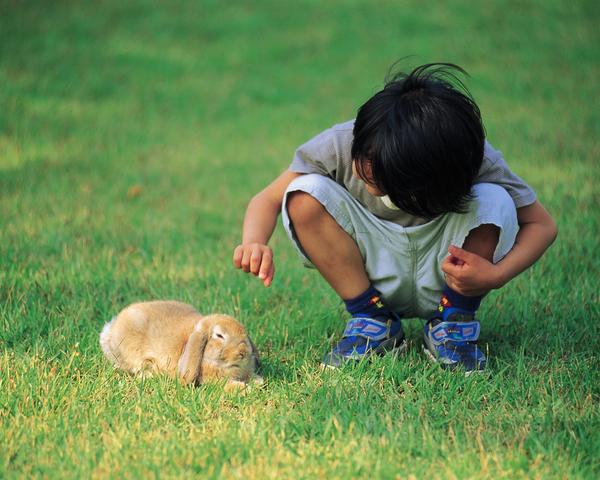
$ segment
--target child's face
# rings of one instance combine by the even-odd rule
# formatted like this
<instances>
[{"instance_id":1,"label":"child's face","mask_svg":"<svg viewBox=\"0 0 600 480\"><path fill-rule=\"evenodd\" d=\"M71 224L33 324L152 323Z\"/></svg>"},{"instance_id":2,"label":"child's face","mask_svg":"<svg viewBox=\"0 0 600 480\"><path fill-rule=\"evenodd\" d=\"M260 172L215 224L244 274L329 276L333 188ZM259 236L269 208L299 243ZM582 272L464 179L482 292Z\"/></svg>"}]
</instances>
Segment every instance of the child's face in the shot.
<instances>
[{"instance_id":1,"label":"child's face","mask_svg":"<svg viewBox=\"0 0 600 480\"><path fill-rule=\"evenodd\" d=\"M368 180L372 178L372 173L370 163L365 163L363 170L365 176L367 181L358 174L355 160L352 163L352 170L354 178L358 179L364 182L367 190L369 194L380 197L385 195L385 193L378 189L373 182Z\"/></svg>"}]
</instances>

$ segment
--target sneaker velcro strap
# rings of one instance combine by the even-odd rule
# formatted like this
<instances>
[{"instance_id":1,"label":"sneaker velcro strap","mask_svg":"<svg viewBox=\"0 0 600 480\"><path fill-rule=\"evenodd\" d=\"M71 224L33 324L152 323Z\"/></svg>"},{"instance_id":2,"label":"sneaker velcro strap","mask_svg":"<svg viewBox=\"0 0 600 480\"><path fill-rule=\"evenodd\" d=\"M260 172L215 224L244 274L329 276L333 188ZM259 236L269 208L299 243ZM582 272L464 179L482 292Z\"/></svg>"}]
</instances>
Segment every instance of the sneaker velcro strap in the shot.
<instances>
[{"instance_id":1,"label":"sneaker velcro strap","mask_svg":"<svg viewBox=\"0 0 600 480\"><path fill-rule=\"evenodd\" d=\"M478 321L473 321L469 322L441 322L430 329L430 337L434 345L439 345L448 341L457 342L466 342L475 341L478 339L480 331L480 325Z\"/></svg>"},{"instance_id":2,"label":"sneaker velcro strap","mask_svg":"<svg viewBox=\"0 0 600 480\"><path fill-rule=\"evenodd\" d=\"M389 333L389 324L367 317L354 317L348 321L342 337L358 336L375 341L385 339Z\"/></svg>"}]
</instances>

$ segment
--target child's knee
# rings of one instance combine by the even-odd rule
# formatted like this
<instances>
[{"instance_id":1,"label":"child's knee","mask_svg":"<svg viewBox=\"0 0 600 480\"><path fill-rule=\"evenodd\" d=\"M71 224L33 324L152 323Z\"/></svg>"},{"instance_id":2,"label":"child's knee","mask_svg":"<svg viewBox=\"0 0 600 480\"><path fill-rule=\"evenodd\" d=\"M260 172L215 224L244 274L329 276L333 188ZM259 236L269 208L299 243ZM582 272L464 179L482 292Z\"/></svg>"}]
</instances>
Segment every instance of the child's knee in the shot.
<instances>
[{"instance_id":1,"label":"child's knee","mask_svg":"<svg viewBox=\"0 0 600 480\"><path fill-rule=\"evenodd\" d=\"M499 241L501 228L493 224L481 224L470 231L467 236L462 247L463 249L476 254L490 261L493 261L493 256Z\"/></svg>"},{"instance_id":2,"label":"child's knee","mask_svg":"<svg viewBox=\"0 0 600 480\"><path fill-rule=\"evenodd\" d=\"M287 200L287 211L290 219L295 226L310 224L317 220L325 211L321 203L307 192L300 190L289 192Z\"/></svg>"},{"instance_id":3,"label":"child's knee","mask_svg":"<svg viewBox=\"0 0 600 480\"><path fill-rule=\"evenodd\" d=\"M317 197L321 198L321 193L330 191L335 185L333 181L327 177L317 174L307 174L298 177L291 182L288 187L285 194L284 208L290 220L296 225L306 224L312 222L325 212L325 208L322 203Z\"/></svg>"}]
</instances>

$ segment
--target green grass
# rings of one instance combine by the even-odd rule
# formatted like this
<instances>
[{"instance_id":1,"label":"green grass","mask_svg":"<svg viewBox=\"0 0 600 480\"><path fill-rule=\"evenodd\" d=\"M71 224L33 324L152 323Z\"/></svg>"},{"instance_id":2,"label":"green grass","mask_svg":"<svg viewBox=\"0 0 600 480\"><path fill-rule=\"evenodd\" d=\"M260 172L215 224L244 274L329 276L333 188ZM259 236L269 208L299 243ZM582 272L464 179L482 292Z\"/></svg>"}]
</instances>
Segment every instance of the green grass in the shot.
<instances>
[{"instance_id":1,"label":"green grass","mask_svg":"<svg viewBox=\"0 0 600 480\"><path fill-rule=\"evenodd\" d=\"M45 2L0 0L0 463L0 477L86 478L199 475L203 478L597 478L600 473L600 367L598 203L600 113L598 107L600 9L594 1L457 1L425 6L418 1L181 2ZM432 61L458 62L472 74L469 84L483 112L489 139L531 184L559 224L559 239L537 265L488 298L481 310L483 343L489 345L490 377L465 378L438 370L419 354L419 321L407 322L411 345L406 356L396 361L387 357L336 372L320 372L317 361L345 322L340 302L315 272L305 271L279 228L273 239L278 271L270 290L232 268L231 259L247 200L288 165L295 147L331 124L352 118L357 107L378 89L391 62L408 55L410 65ZM130 301L174 297L204 310L234 313L247 325L263 357L266 386L243 395L225 394L217 385L190 389L162 377L145 381L117 373L103 360L97 340L102 324Z\"/></svg>"}]
</instances>

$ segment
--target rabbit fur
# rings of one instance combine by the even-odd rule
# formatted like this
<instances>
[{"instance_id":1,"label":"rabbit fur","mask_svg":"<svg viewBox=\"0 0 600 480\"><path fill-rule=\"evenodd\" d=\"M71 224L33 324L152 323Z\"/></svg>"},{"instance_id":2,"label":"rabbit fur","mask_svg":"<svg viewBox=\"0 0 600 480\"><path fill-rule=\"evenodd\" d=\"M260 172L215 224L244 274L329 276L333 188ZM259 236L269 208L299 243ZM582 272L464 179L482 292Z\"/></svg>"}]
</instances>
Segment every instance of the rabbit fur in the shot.
<instances>
[{"instance_id":1,"label":"rabbit fur","mask_svg":"<svg viewBox=\"0 0 600 480\"><path fill-rule=\"evenodd\" d=\"M209 380L227 378L227 386L244 386L250 382L263 382L254 374L259 362L257 352L244 327L233 317L221 314L201 315L191 305L174 301L152 301L136 303L128 306L109 322L105 324L100 336L100 344L106 358L118 368L134 374L149 375L163 372L172 377L178 377L185 383L199 384Z\"/></svg>"}]
</instances>

